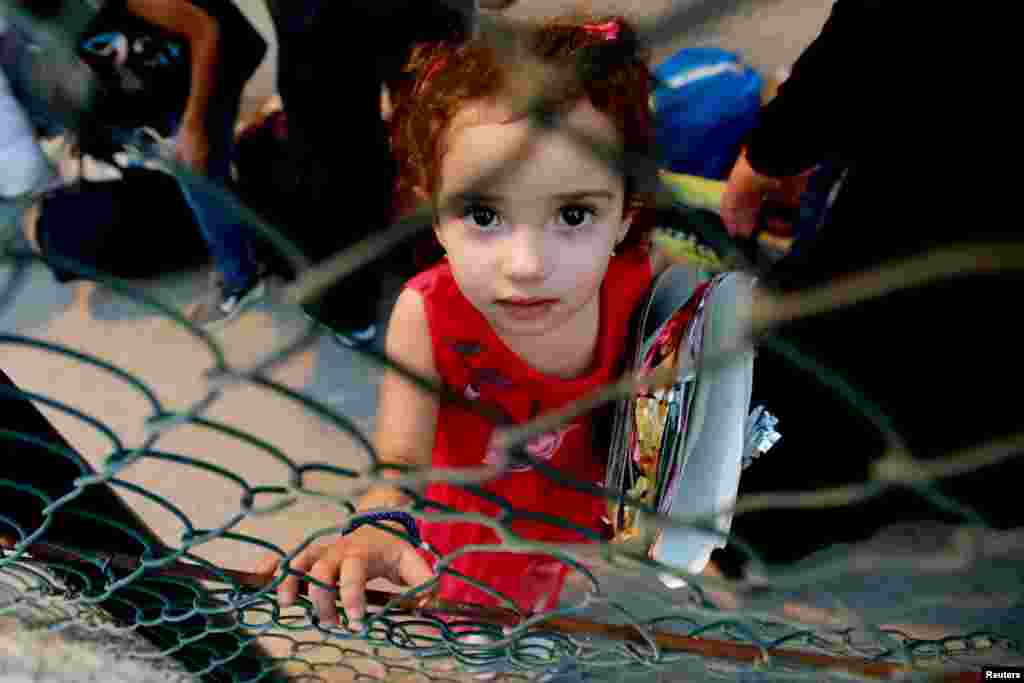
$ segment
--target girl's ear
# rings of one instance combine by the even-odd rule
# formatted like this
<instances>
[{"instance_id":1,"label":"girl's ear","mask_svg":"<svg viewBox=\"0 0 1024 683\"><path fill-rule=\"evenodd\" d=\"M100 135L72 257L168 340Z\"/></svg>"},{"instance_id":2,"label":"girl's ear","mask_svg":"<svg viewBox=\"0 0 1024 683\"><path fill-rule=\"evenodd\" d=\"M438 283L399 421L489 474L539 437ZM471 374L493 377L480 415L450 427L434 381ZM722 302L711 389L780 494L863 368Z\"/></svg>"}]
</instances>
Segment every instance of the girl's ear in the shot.
<instances>
[{"instance_id":1,"label":"girl's ear","mask_svg":"<svg viewBox=\"0 0 1024 683\"><path fill-rule=\"evenodd\" d=\"M432 203L432 198L427 190L420 185L416 185L411 189L418 204L428 203ZM436 233L439 227L439 220L437 208L435 205L431 204L433 217L433 227Z\"/></svg>"},{"instance_id":2,"label":"girl's ear","mask_svg":"<svg viewBox=\"0 0 1024 683\"><path fill-rule=\"evenodd\" d=\"M441 247L443 251L447 252L447 246L444 239L443 232L440 228L439 221L435 218L433 225L433 229L436 239L438 243Z\"/></svg>"},{"instance_id":3,"label":"girl's ear","mask_svg":"<svg viewBox=\"0 0 1024 683\"><path fill-rule=\"evenodd\" d=\"M419 201L424 202L431 202L433 218L432 227L437 241L444 251L448 251L441 228L438 207L434 204L430 194L421 186L417 186L414 190Z\"/></svg>"}]
</instances>

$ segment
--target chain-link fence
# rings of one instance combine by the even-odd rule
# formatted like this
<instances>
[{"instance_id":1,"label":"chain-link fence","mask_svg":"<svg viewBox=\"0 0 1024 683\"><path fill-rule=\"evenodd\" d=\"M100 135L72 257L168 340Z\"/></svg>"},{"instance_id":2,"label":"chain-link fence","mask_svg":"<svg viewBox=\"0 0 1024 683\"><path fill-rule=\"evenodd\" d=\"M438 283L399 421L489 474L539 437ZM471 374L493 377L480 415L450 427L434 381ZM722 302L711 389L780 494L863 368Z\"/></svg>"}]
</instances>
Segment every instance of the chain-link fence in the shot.
<instances>
[{"instance_id":1,"label":"chain-link fence","mask_svg":"<svg viewBox=\"0 0 1024 683\"><path fill-rule=\"evenodd\" d=\"M94 354L2 329L0 347L30 349L39 357L88 366L128 388L146 404L145 438L133 444L93 416L63 402L60 382L44 387L0 383L0 440L5 452L0 478L0 654L0 674L52 673L55 680L81 680L86 671L97 680L183 680L190 674L211 681L382 679L432 681L494 676L510 680L774 680L960 680L983 665L1024 663L1021 591L1024 537L1020 530L996 530L965 516L965 525L922 524L891 527L867 543L828 550L789 567L758 563L758 548L744 547L753 568L741 581L694 575L631 554L609 542L555 546L520 538L511 529L512 520L531 514L496 499L505 516L472 519L498 532L501 552L542 553L568 568L569 582L556 610L525 615L504 595L499 608L442 603L429 595L438 580L400 592L369 591L371 611L360 632L320 624L307 597L284 609L275 596L278 579L203 559L200 547L216 539L266 550L288 561L310 543L346 529L361 493L386 479L372 444L355 420L273 378L273 370L318 339L317 324L246 365L232 363L216 337L188 323L176 307L149 291L72 263L49 264L98 280L192 335L213 357L205 395L186 409L172 409L141 379ZM339 467L327 459L308 462L254 435L206 416L232 387L257 386L352 437L366 455L361 467ZM874 480L812 495L740 498L735 515L785 507L802 508L810 520L817 509L847 506L894 486L905 486L947 510L956 505L931 486L934 480L962 475L1019 454L1019 437L923 464L899 449L876 468ZM755 311L755 330L925 283L972 264L985 270L1020 266L1020 253L1005 249L995 263L960 253L937 253L843 288L775 300ZM222 202L272 238L301 273L284 298L297 303L364 265L424 227L421 214L313 269L301 262L300 251L230 195L221 193ZM182 510L187 488L168 498L131 483L124 474L149 462L220 478L237 493L238 511L217 528L198 528ZM452 481L486 497L482 484L502 474L526 438L595 407L594 402L507 433L509 461L497 467L406 472L394 484L406 486L415 500L408 511L419 520L452 521L463 517L411 492L425 481ZM187 424L262 453L288 472L276 485L254 484L244 469L228 470L202 454L160 450L161 440ZM311 499L330 504L337 518L310 532L302 545L285 549L238 525L281 514L298 501ZM17 217L33 196L5 205L0 312L23 295L28 272L43 258L19 245ZM108 448L95 469L50 424L36 406L68 415L102 437ZM177 538L159 538L123 501L127 493L179 519L183 530ZM715 15L709 5L685 8L645 32L654 41ZM884 433L887 421L825 369L819 372ZM133 150L175 175L189 172L144 146ZM436 575L453 574L454 559L481 549L467 548L437 559ZM628 395L635 387L628 381L603 393L603 402ZM411 374L373 351L361 351L375 365ZM569 482L616 501L623 494L582 482ZM729 260L728 245L711 233L703 237ZM686 581L683 588L670 588L659 578L669 574ZM684 527L703 521L661 518L663 524ZM565 479L558 471L532 463L552 479ZM567 521L545 517L542 523L565 527Z\"/></svg>"}]
</instances>

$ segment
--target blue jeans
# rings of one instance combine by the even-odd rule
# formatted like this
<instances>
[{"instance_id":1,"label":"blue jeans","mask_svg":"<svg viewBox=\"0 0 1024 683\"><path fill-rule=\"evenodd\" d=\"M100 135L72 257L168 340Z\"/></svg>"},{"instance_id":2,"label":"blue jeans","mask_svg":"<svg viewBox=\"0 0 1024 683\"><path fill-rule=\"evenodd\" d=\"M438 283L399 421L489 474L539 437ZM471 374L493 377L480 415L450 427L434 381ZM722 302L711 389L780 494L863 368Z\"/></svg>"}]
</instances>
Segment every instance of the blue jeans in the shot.
<instances>
[{"instance_id":1,"label":"blue jeans","mask_svg":"<svg viewBox=\"0 0 1024 683\"><path fill-rule=\"evenodd\" d=\"M223 277L222 289L225 297L247 290L259 276L252 230L219 199L215 190L228 191L231 179L231 162L234 145L233 137L238 108L237 100L230 104L217 106L210 116L209 127L210 159L205 177L177 177L183 193L194 214L215 265Z\"/></svg>"}]
</instances>

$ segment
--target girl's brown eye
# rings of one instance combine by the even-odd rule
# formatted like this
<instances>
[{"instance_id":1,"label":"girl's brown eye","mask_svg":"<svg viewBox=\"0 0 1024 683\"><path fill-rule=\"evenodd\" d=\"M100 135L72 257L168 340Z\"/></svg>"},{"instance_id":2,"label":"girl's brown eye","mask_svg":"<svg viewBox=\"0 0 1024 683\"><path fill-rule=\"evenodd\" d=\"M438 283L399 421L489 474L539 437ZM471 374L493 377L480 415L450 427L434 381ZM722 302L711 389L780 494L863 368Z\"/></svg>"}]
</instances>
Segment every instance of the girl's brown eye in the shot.
<instances>
[{"instance_id":1,"label":"girl's brown eye","mask_svg":"<svg viewBox=\"0 0 1024 683\"><path fill-rule=\"evenodd\" d=\"M565 226L574 228L581 227L588 223L594 216L593 210L583 206L568 206L560 209L561 219Z\"/></svg>"},{"instance_id":2,"label":"girl's brown eye","mask_svg":"<svg viewBox=\"0 0 1024 683\"><path fill-rule=\"evenodd\" d=\"M470 206L465 209L462 216L464 221L470 221L478 228L491 228L496 227L498 216L497 212L489 207L479 206Z\"/></svg>"},{"instance_id":3,"label":"girl's brown eye","mask_svg":"<svg viewBox=\"0 0 1024 683\"><path fill-rule=\"evenodd\" d=\"M494 220L495 216L494 211L487 209L476 209L473 213L473 218L482 225L490 224Z\"/></svg>"},{"instance_id":4,"label":"girl's brown eye","mask_svg":"<svg viewBox=\"0 0 1024 683\"><path fill-rule=\"evenodd\" d=\"M563 210L563 215L566 221L566 223L572 226L576 226L582 223L586 218L585 211L577 207L574 207Z\"/></svg>"}]
</instances>

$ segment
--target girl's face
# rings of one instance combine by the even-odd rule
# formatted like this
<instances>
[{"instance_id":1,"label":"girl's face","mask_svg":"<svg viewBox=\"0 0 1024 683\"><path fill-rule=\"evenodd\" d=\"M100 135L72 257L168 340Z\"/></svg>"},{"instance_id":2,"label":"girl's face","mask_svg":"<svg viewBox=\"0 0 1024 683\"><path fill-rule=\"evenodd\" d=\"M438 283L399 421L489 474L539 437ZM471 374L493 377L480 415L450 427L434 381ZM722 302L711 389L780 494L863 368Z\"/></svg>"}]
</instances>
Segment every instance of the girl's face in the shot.
<instances>
[{"instance_id":1,"label":"girl's face","mask_svg":"<svg viewBox=\"0 0 1024 683\"><path fill-rule=\"evenodd\" d=\"M510 109L496 102L472 102L460 111L447 132L438 185L436 234L447 253L458 287L502 337L528 337L570 327L598 309L598 293L614 247L627 233L630 222L623 217L625 179L574 139L581 135L608 143L617 142L617 134L610 119L587 102L578 103L556 128L530 132L528 118L513 119ZM474 181L502 167L511 159L511 169L473 187Z\"/></svg>"}]
</instances>

